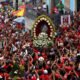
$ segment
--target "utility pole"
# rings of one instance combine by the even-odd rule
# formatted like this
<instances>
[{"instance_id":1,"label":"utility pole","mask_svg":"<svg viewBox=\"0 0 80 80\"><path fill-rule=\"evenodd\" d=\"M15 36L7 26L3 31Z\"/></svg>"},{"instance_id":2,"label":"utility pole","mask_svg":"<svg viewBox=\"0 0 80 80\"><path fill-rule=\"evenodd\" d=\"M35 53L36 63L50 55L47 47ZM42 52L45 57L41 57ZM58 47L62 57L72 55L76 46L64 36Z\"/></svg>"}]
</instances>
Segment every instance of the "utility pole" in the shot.
<instances>
[{"instance_id":1,"label":"utility pole","mask_svg":"<svg viewBox=\"0 0 80 80\"><path fill-rule=\"evenodd\" d=\"M18 10L18 0L16 0L16 5L15 3L16 7L16 10Z\"/></svg>"}]
</instances>

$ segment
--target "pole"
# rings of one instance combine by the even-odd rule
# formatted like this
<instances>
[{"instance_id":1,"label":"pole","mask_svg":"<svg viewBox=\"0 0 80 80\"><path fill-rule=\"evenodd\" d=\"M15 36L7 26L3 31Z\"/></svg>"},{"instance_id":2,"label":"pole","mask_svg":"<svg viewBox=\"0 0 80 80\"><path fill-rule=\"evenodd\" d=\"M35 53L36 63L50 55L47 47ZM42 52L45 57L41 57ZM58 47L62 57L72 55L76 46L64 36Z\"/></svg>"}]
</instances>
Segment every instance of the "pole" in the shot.
<instances>
[{"instance_id":1,"label":"pole","mask_svg":"<svg viewBox=\"0 0 80 80\"><path fill-rule=\"evenodd\" d=\"M18 0L16 0L16 10L18 10Z\"/></svg>"}]
</instances>

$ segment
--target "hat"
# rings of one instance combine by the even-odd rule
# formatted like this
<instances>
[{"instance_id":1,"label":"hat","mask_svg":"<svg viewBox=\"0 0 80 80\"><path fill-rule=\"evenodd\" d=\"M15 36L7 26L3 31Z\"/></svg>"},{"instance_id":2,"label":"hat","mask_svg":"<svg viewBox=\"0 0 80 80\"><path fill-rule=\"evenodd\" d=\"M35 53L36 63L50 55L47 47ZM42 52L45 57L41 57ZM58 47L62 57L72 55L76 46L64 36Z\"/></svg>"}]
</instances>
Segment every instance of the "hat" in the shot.
<instances>
[{"instance_id":1,"label":"hat","mask_svg":"<svg viewBox=\"0 0 80 80\"><path fill-rule=\"evenodd\" d=\"M44 72L43 70L44 74L48 74L48 70L44 70Z\"/></svg>"},{"instance_id":2,"label":"hat","mask_svg":"<svg viewBox=\"0 0 80 80\"><path fill-rule=\"evenodd\" d=\"M4 59L3 55L1 58L0 56L0 60L3 60Z\"/></svg>"},{"instance_id":3,"label":"hat","mask_svg":"<svg viewBox=\"0 0 80 80\"><path fill-rule=\"evenodd\" d=\"M0 79L2 79L2 76L0 74Z\"/></svg>"},{"instance_id":4,"label":"hat","mask_svg":"<svg viewBox=\"0 0 80 80\"><path fill-rule=\"evenodd\" d=\"M47 61L47 64L50 64L50 61Z\"/></svg>"},{"instance_id":5,"label":"hat","mask_svg":"<svg viewBox=\"0 0 80 80\"><path fill-rule=\"evenodd\" d=\"M44 59L41 55L41 58L40 56L38 60L40 61L44 61Z\"/></svg>"},{"instance_id":6,"label":"hat","mask_svg":"<svg viewBox=\"0 0 80 80\"><path fill-rule=\"evenodd\" d=\"M77 53L77 56L80 56L80 53Z\"/></svg>"},{"instance_id":7,"label":"hat","mask_svg":"<svg viewBox=\"0 0 80 80\"><path fill-rule=\"evenodd\" d=\"M14 74L17 74L18 72L18 70L14 71Z\"/></svg>"},{"instance_id":8,"label":"hat","mask_svg":"<svg viewBox=\"0 0 80 80\"><path fill-rule=\"evenodd\" d=\"M40 52L37 53L39 57L41 54Z\"/></svg>"}]
</instances>

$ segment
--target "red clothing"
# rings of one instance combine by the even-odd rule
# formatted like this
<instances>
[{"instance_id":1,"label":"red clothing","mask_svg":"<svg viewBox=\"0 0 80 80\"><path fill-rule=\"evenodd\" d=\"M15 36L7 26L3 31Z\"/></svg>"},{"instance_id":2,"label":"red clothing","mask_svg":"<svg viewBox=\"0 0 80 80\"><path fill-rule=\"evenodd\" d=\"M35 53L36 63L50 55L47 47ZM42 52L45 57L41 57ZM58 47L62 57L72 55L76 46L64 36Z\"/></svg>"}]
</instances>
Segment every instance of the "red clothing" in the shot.
<instances>
[{"instance_id":1,"label":"red clothing","mask_svg":"<svg viewBox=\"0 0 80 80\"><path fill-rule=\"evenodd\" d=\"M60 78L60 74L56 72L55 75L56 78Z\"/></svg>"},{"instance_id":2,"label":"red clothing","mask_svg":"<svg viewBox=\"0 0 80 80\"><path fill-rule=\"evenodd\" d=\"M66 71L67 72L68 72L72 70L73 68L70 66L66 66L64 67Z\"/></svg>"},{"instance_id":3,"label":"red clothing","mask_svg":"<svg viewBox=\"0 0 80 80\"><path fill-rule=\"evenodd\" d=\"M24 60L21 60L20 64L21 63L23 66L25 64Z\"/></svg>"},{"instance_id":4,"label":"red clothing","mask_svg":"<svg viewBox=\"0 0 80 80\"><path fill-rule=\"evenodd\" d=\"M7 69L8 67L8 65L4 65L4 68Z\"/></svg>"},{"instance_id":5,"label":"red clothing","mask_svg":"<svg viewBox=\"0 0 80 80\"><path fill-rule=\"evenodd\" d=\"M22 29L22 25L21 24L17 24L17 28L20 29Z\"/></svg>"},{"instance_id":6,"label":"red clothing","mask_svg":"<svg viewBox=\"0 0 80 80\"><path fill-rule=\"evenodd\" d=\"M63 57L62 55L61 59L61 63L64 64L65 60L69 60L68 59L67 57Z\"/></svg>"},{"instance_id":7,"label":"red clothing","mask_svg":"<svg viewBox=\"0 0 80 80\"><path fill-rule=\"evenodd\" d=\"M67 31L68 29L68 27L63 27L63 31Z\"/></svg>"},{"instance_id":8,"label":"red clothing","mask_svg":"<svg viewBox=\"0 0 80 80\"><path fill-rule=\"evenodd\" d=\"M80 43L77 47L78 50L80 50Z\"/></svg>"},{"instance_id":9,"label":"red clothing","mask_svg":"<svg viewBox=\"0 0 80 80\"><path fill-rule=\"evenodd\" d=\"M56 41L59 42L63 42L63 39L61 38L56 38Z\"/></svg>"},{"instance_id":10,"label":"red clothing","mask_svg":"<svg viewBox=\"0 0 80 80\"><path fill-rule=\"evenodd\" d=\"M3 73L0 73L0 77L3 77Z\"/></svg>"},{"instance_id":11,"label":"red clothing","mask_svg":"<svg viewBox=\"0 0 80 80\"><path fill-rule=\"evenodd\" d=\"M62 68L63 66L63 64L61 62L59 65L58 63L58 68Z\"/></svg>"},{"instance_id":12,"label":"red clothing","mask_svg":"<svg viewBox=\"0 0 80 80\"><path fill-rule=\"evenodd\" d=\"M47 57L48 56L44 53L42 53L42 56L45 60Z\"/></svg>"},{"instance_id":13,"label":"red clothing","mask_svg":"<svg viewBox=\"0 0 80 80\"><path fill-rule=\"evenodd\" d=\"M36 76L32 76L31 80L37 80Z\"/></svg>"},{"instance_id":14,"label":"red clothing","mask_svg":"<svg viewBox=\"0 0 80 80\"><path fill-rule=\"evenodd\" d=\"M80 38L80 32L77 32L77 37Z\"/></svg>"},{"instance_id":15,"label":"red clothing","mask_svg":"<svg viewBox=\"0 0 80 80\"><path fill-rule=\"evenodd\" d=\"M8 80L9 76L9 74L8 73L4 73L4 76L6 80Z\"/></svg>"},{"instance_id":16,"label":"red clothing","mask_svg":"<svg viewBox=\"0 0 80 80\"><path fill-rule=\"evenodd\" d=\"M50 76L46 74L45 76L44 74L40 76L40 80L50 80L49 77Z\"/></svg>"},{"instance_id":17,"label":"red clothing","mask_svg":"<svg viewBox=\"0 0 80 80\"><path fill-rule=\"evenodd\" d=\"M40 78L40 80L44 79L44 75L41 75Z\"/></svg>"},{"instance_id":18,"label":"red clothing","mask_svg":"<svg viewBox=\"0 0 80 80\"><path fill-rule=\"evenodd\" d=\"M80 75L80 71L78 71L76 72L79 77Z\"/></svg>"},{"instance_id":19,"label":"red clothing","mask_svg":"<svg viewBox=\"0 0 80 80\"><path fill-rule=\"evenodd\" d=\"M44 75L45 79L43 80L50 80L49 77L49 75Z\"/></svg>"}]
</instances>

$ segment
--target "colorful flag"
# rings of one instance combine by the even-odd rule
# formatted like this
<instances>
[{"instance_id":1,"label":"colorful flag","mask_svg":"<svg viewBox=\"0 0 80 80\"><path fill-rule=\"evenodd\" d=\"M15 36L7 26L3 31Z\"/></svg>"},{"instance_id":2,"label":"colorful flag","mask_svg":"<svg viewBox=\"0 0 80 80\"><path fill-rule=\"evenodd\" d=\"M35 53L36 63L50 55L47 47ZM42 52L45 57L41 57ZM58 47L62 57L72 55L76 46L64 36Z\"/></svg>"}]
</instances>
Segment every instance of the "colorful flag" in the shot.
<instances>
[{"instance_id":1,"label":"colorful flag","mask_svg":"<svg viewBox=\"0 0 80 80\"><path fill-rule=\"evenodd\" d=\"M19 7L19 10L15 11L14 10L12 14L14 15L12 16L19 16L17 17L24 16L26 7L27 6L23 5Z\"/></svg>"},{"instance_id":2,"label":"colorful flag","mask_svg":"<svg viewBox=\"0 0 80 80\"><path fill-rule=\"evenodd\" d=\"M26 7L26 5L21 5L23 6L19 6L19 9L25 9Z\"/></svg>"}]
</instances>

